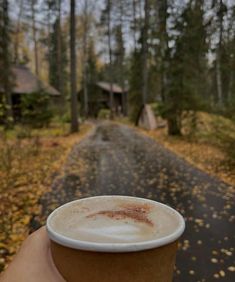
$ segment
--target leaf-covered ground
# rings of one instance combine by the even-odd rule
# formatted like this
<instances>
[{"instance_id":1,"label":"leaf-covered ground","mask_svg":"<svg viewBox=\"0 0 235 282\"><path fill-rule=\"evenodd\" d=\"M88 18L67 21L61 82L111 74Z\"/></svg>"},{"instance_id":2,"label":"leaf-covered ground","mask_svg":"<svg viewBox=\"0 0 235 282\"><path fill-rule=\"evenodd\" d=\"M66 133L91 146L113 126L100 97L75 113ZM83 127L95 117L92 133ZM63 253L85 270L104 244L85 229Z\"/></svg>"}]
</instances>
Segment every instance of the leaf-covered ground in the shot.
<instances>
[{"instance_id":1,"label":"leaf-covered ground","mask_svg":"<svg viewBox=\"0 0 235 282\"><path fill-rule=\"evenodd\" d=\"M79 134L65 135L67 128L56 127L47 129L35 130L26 138L29 133L22 130L18 132L17 129L6 135L2 133L0 140L0 149L1 153L0 158L0 224L0 271L5 268L10 261L22 242L28 236L32 217L42 213L38 201L42 195L49 191L52 183L55 177L61 170L63 164L67 157L68 153L73 145L82 139L90 127L89 125L83 125Z\"/></svg>"},{"instance_id":2,"label":"leaf-covered ground","mask_svg":"<svg viewBox=\"0 0 235 282\"><path fill-rule=\"evenodd\" d=\"M186 119L184 120L183 133L183 137L170 137L167 133L167 128L163 128L152 131L141 131L156 140L163 145L198 168L214 176L219 178L228 183L235 186L235 123L232 121L223 117L206 113L197 113L197 126L192 134L190 134L188 125L189 121Z\"/></svg>"},{"instance_id":3,"label":"leaf-covered ground","mask_svg":"<svg viewBox=\"0 0 235 282\"><path fill-rule=\"evenodd\" d=\"M177 261L174 279L175 282L196 282L218 281L235 281L234 244L234 215L235 211L234 202L234 187L223 182L198 169L165 148L157 142L129 127L106 122L97 126L92 134L82 142L74 147L70 154L63 171L63 175L55 180L49 193L44 194L40 201L42 208L42 213L34 219L33 226L43 224L46 217L54 208L68 201L83 197L107 194L118 194L138 196L153 199L167 204L177 209L186 219L186 230L180 241L180 249L177 256Z\"/></svg>"}]
</instances>

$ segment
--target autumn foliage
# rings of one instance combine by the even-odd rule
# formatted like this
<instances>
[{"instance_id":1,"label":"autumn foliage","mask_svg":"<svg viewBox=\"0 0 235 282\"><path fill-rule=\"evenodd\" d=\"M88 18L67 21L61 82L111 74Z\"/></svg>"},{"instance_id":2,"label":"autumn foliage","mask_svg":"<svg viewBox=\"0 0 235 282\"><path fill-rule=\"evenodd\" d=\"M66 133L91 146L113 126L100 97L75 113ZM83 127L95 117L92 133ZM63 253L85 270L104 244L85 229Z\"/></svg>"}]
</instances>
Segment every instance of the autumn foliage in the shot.
<instances>
[{"instance_id":1,"label":"autumn foliage","mask_svg":"<svg viewBox=\"0 0 235 282\"><path fill-rule=\"evenodd\" d=\"M40 197L45 193L50 190L51 184L53 180L60 170L73 144L79 141L83 135L87 132L89 126L83 126L79 134L66 135L67 129L62 129L57 126L49 129L45 129L35 130L31 132L32 137L20 138L15 135L15 131L7 135L2 133L0 140L0 148L1 152L0 159L0 250L1 257L0 262L0 271L4 269L11 260L23 241L30 232L30 222L32 218L40 213L40 206L38 202Z\"/></svg>"}]
</instances>

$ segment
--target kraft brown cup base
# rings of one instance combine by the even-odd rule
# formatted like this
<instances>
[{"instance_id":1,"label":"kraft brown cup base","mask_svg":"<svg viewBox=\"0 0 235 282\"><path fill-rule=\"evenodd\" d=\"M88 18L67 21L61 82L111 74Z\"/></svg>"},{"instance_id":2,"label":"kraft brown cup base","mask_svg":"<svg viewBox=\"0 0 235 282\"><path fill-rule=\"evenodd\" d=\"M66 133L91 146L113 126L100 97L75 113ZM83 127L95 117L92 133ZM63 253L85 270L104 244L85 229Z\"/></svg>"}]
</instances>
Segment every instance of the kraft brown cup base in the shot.
<instances>
[{"instance_id":1,"label":"kraft brown cup base","mask_svg":"<svg viewBox=\"0 0 235 282\"><path fill-rule=\"evenodd\" d=\"M149 250L136 252L120 253L110 253L94 252L78 250L62 246L51 240L51 246L52 256L56 266L67 282L171 282L172 280L173 273L177 248L177 241L161 247Z\"/></svg>"}]
</instances>

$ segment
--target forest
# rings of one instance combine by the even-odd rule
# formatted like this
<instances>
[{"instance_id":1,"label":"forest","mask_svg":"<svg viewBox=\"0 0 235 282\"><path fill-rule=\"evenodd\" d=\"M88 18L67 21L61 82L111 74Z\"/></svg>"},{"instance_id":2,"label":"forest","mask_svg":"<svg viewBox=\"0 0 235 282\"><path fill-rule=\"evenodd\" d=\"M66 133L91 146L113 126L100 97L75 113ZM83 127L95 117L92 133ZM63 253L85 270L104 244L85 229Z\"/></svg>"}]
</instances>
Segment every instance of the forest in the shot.
<instances>
[{"instance_id":1,"label":"forest","mask_svg":"<svg viewBox=\"0 0 235 282\"><path fill-rule=\"evenodd\" d=\"M94 82L102 80L111 83L118 83L123 89L128 86L128 113L131 119L135 120L141 105L148 103L157 103L157 107L160 113L168 122L168 134L181 134L182 115L189 114L192 121L192 126L196 126L195 112L202 111L221 114L229 118L234 118L235 92L235 47L235 14L233 1L212 0L208 1L199 0L191 1L148 0L96 1L77 1L74 13L74 31L70 26L70 7L68 1L31 0L7 1L1 0L1 43L0 65L2 70L0 79L5 93L4 102L2 106L5 110L4 114L11 118L9 93L14 81L11 71L11 65L29 65L33 72L60 92L68 108L71 93L83 88L82 107L77 105L75 111L78 115L86 117L88 110L88 99L92 97L92 90L91 86ZM75 80L72 91L71 82ZM71 48L75 51L70 52Z\"/></svg>"},{"instance_id":2,"label":"forest","mask_svg":"<svg viewBox=\"0 0 235 282\"><path fill-rule=\"evenodd\" d=\"M180 243L179 265L175 269L174 281L213 281L219 278L231 280L235 270L231 257L234 247L232 243L232 228L234 204L235 164L235 0L33 0L0 0L0 249L0 272L6 268L28 234L45 224L48 213L59 205L76 198L107 193L143 196L152 199L159 199L180 211L189 223L189 231ZM146 118L150 113L156 124L155 128L147 128L140 124L141 117ZM199 261L204 261L203 254L196 250L203 246L204 240L208 247L205 251L205 260L209 269L204 273ZM197 234L195 242L191 242L191 235L194 230ZM188 264L184 262L188 255ZM209 243L210 236L214 241Z\"/></svg>"}]
</instances>

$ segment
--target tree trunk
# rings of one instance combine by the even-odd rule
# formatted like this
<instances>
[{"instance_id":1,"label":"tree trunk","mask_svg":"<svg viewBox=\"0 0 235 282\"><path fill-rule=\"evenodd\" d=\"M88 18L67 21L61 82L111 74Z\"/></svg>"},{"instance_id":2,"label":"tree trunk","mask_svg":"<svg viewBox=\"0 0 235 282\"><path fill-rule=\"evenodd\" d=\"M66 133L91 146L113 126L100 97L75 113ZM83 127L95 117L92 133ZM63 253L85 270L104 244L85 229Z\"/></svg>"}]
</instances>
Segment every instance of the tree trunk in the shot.
<instances>
[{"instance_id":1,"label":"tree trunk","mask_svg":"<svg viewBox=\"0 0 235 282\"><path fill-rule=\"evenodd\" d=\"M15 35L14 50L14 62L16 65L19 64L19 39L21 23L21 19L23 10L23 0L21 0L20 3L19 10L20 8L17 20L17 23Z\"/></svg>"},{"instance_id":2,"label":"tree trunk","mask_svg":"<svg viewBox=\"0 0 235 282\"><path fill-rule=\"evenodd\" d=\"M10 128L12 127L13 117L12 105L11 88L11 83L10 79L11 75L10 56L9 51L9 32L10 26L9 28L8 7L8 2L7 0L3 0L3 30L2 35L4 39L2 43L3 50L2 50L4 55L3 58L3 66L4 70L3 75L3 87L5 95L6 109L6 117L5 126L6 128Z\"/></svg>"},{"instance_id":3,"label":"tree trunk","mask_svg":"<svg viewBox=\"0 0 235 282\"><path fill-rule=\"evenodd\" d=\"M133 31L134 47L134 51L136 55L137 49L137 43L136 36L137 24L136 9L136 0L132 0L132 4L133 20Z\"/></svg>"},{"instance_id":4,"label":"tree trunk","mask_svg":"<svg viewBox=\"0 0 235 282\"><path fill-rule=\"evenodd\" d=\"M88 10L88 5L87 1L89 0L85 0L84 13L84 21L83 40L83 79L84 97L84 114L87 118L89 109L88 108L88 97L87 78L87 42L88 24L88 13L87 8Z\"/></svg>"},{"instance_id":5,"label":"tree trunk","mask_svg":"<svg viewBox=\"0 0 235 282\"><path fill-rule=\"evenodd\" d=\"M144 13L144 20L143 33L142 56L142 76L143 80L142 95L142 101L144 105L147 103L148 89L148 61L147 63L148 57L148 38L149 20L149 0L145 0Z\"/></svg>"},{"instance_id":6,"label":"tree trunk","mask_svg":"<svg viewBox=\"0 0 235 282\"><path fill-rule=\"evenodd\" d=\"M32 24L33 39L34 45L34 53L35 69L35 73L38 77L39 75L39 67L38 54L38 50L37 33L36 27L35 14L35 0L31 0L31 8Z\"/></svg>"},{"instance_id":7,"label":"tree trunk","mask_svg":"<svg viewBox=\"0 0 235 282\"><path fill-rule=\"evenodd\" d=\"M51 13L50 2L47 2L48 7L47 8L47 31L48 35L47 40L48 58L48 82L50 82L50 73L51 57L52 57L51 54L51 26L50 22L51 18Z\"/></svg>"},{"instance_id":8,"label":"tree trunk","mask_svg":"<svg viewBox=\"0 0 235 282\"><path fill-rule=\"evenodd\" d=\"M217 47L216 58L216 79L217 91L218 101L218 105L222 107L223 105L223 87L222 83L221 64L221 54L222 44L223 26L223 10L222 6L223 4L222 0L220 0L219 5L219 42Z\"/></svg>"},{"instance_id":9,"label":"tree trunk","mask_svg":"<svg viewBox=\"0 0 235 282\"><path fill-rule=\"evenodd\" d=\"M57 8L58 15L57 16L58 21L57 22L57 58L58 76L58 85L59 91L61 94L63 102L64 102L64 88L62 68L62 60L61 55L62 51L61 40L61 0L58 0L57 3L58 7Z\"/></svg>"},{"instance_id":10,"label":"tree trunk","mask_svg":"<svg viewBox=\"0 0 235 282\"><path fill-rule=\"evenodd\" d=\"M110 89L110 117L112 120L114 116L113 101L114 97L113 92L113 71L112 58L112 54L111 37L111 0L107 0L107 9L108 17L107 21L108 29L108 40L109 58L109 65L110 71L109 69L110 77L109 75Z\"/></svg>"},{"instance_id":11,"label":"tree trunk","mask_svg":"<svg viewBox=\"0 0 235 282\"><path fill-rule=\"evenodd\" d=\"M230 71L229 82L228 91L228 95L227 100L228 104L230 104L232 100L232 92L234 75L234 71L232 67L231 67Z\"/></svg>"},{"instance_id":12,"label":"tree trunk","mask_svg":"<svg viewBox=\"0 0 235 282\"><path fill-rule=\"evenodd\" d=\"M170 116L172 117L168 117L167 121L168 125L168 134L171 135L181 135L181 131L180 126L178 121L177 116Z\"/></svg>"},{"instance_id":13,"label":"tree trunk","mask_svg":"<svg viewBox=\"0 0 235 282\"><path fill-rule=\"evenodd\" d=\"M70 0L70 9L71 7L70 14L70 68L71 96L71 132L78 132L79 128L78 119L78 110L76 80L76 20L75 16L76 0Z\"/></svg>"},{"instance_id":14,"label":"tree trunk","mask_svg":"<svg viewBox=\"0 0 235 282\"><path fill-rule=\"evenodd\" d=\"M158 12L159 20L159 26L160 46L160 69L161 93L161 98L163 102L166 100L167 79L167 60L168 44L167 23L167 11L168 5L167 0L162 0L159 5L157 5L157 9L159 9L159 14ZM159 0L155 2L159 3Z\"/></svg>"},{"instance_id":15,"label":"tree trunk","mask_svg":"<svg viewBox=\"0 0 235 282\"><path fill-rule=\"evenodd\" d=\"M123 49L121 51L122 53L120 54L121 60L121 85L123 93L122 94L122 113L125 117L127 114L127 109L126 100L124 96L125 87L124 74L124 64L125 50L123 45ZM120 20L121 33L122 39L123 37L123 19L124 9L123 11L124 5L123 0L120 0L120 17L119 22Z\"/></svg>"},{"instance_id":16,"label":"tree trunk","mask_svg":"<svg viewBox=\"0 0 235 282\"><path fill-rule=\"evenodd\" d=\"M217 88L218 102L219 106L222 106L223 104L223 99L222 88L221 71L221 67L220 52L221 51L217 50L216 63L216 82Z\"/></svg>"}]
</instances>

